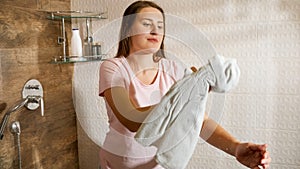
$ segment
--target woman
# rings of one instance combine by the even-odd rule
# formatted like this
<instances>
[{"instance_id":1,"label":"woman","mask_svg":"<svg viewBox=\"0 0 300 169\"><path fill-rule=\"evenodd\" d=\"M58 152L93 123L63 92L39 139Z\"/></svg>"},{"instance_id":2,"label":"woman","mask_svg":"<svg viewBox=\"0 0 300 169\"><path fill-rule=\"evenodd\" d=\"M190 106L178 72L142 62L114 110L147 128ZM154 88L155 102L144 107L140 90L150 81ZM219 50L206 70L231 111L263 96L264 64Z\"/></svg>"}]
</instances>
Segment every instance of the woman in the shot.
<instances>
[{"instance_id":1,"label":"woman","mask_svg":"<svg viewBox=\"0 0 300 169\"><path fill-rule=\"evenodd\" d=\"M100 88L99 95L104 97L108 113L110 130L107 134L103 146L100 151L100 164L102 169L123 169L128 168L154 169L164 168L154 161L156 147L143 147L134 140L135 133L154 105L158 104L160 100L163 96L176 81L180 80L187 73L191 71L180 64L165 58L163 48L164 50L165 17L162 8L150 1L138 1L131 4L124 12L120 35L120 41L116 58L109 59L103 62L100 68ZM200 136L205 139L208 143L236 157L239 162L251 168L259 168L259 165L265 168L269 168L270 158L265 145L258 145L250 143L241 143L233 137L220 126L206 116L203 122L203 126ZM205 138L207 131L213 133L209 138Z\"/></svg>"}]
</instances>

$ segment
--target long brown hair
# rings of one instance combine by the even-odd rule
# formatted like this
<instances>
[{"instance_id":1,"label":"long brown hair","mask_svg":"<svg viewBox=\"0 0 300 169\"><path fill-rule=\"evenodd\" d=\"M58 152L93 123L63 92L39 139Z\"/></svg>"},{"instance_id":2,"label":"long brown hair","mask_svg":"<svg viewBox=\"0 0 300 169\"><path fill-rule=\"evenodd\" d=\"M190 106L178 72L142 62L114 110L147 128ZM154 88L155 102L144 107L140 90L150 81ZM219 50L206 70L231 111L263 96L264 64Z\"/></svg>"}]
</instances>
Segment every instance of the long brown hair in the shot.
<instances>
[{"instance_id":1,"label":"long brown hair","mask_svg":"<svg viewBox=\"0 0 300 169\"><path fill-rule=\"evenodd\" d=\"M122 23L120 33L120 39L118 47L118 49L116 57L118 57L122 56L126 57L129 55L130 49L130 39L129 32L134 22L136 15L133 15L139 12L144 8L148 7L152 7L157 9L162 13L164 25L165 25L165 18L164 12L162 8L153 2L149 1L137 1L128 6L123 15ZM153 60L160 60L156 58L165 58L164 49L164 39L165 35L163 35L162 43L161 44L160 49L155 55L155 59ZM164 27L164 33L165 31L165 26Z\"/></svg>"}]
</instances>

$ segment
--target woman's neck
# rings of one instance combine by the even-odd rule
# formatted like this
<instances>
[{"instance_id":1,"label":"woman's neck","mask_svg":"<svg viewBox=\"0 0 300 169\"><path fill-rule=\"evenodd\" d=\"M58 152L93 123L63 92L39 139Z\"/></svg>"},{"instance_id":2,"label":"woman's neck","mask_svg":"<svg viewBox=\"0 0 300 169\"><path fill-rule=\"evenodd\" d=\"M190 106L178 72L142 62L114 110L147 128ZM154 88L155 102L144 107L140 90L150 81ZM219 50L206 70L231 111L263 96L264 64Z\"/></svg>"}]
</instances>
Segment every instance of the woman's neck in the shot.
<instances>
[{"instance_id":1,"label":"woman's neck","mask_svg":"<svg viewBox=\"0 0 300 169\"><path fill-rule=\"evenodd\" d=\"M132 54L127 57L127 61L131 67L135 72L147 69L153 69L153 68L157 69L158 67L158 63L154 62L153 59L153 55L152 53L150 54Z\"/></svg>"},{"instance_id":2,"label":"woman's neck","mask_svg":"<svg viewBox=\"0 0 300 169\"><path fill-rule=\"evenodd\" d=\"M148 54L144 55L144 54L142 55L129 55L126 59L130 66L133 72L137 78L138 79L144 84L149 85L155 82L158 72L158 62L154 62L153 58L153 54Z\"/></svg>"}]
</instances>

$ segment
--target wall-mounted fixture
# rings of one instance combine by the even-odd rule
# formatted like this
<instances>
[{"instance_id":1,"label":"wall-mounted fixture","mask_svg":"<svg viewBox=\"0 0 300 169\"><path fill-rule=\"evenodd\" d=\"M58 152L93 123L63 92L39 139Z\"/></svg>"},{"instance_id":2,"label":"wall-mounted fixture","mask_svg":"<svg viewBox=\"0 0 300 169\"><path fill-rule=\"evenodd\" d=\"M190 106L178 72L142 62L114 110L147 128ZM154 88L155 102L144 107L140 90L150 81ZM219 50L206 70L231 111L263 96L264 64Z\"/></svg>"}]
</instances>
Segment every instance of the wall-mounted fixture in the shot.
<instances>
[{"instance_id":1,"label":"wall-mounted fixture","mask_svg":"<svg viewBox=\"0 0 300 169\"><path fill-rule=\"evenodd\" d=\"M30 79L32 80L26 81L28 82L24 85L22 93L22 98L24 99L28 98L30 99L27 104L24 105L30 110L36 110L40 105L41 112L41 116L44 116L44 107L43 92L43 88L41 84L38 80L34 79Z\"/></svg>"},{"instance_id":2,"label":"wall-mounted fixture","mask_svg":"<svg viewBox=\"0 0 300 169\"><path fill-rule=\"evenodd\" d=\"M41 116L44 116L44 106L43 93L43 89L41 84L38 80L34 79L31 79L24 85L22 93L22 98L24 98L16 103L11 107L9 109L5 114L2 120L0 127L0 139L2 140L4 135L4 131L6 127L8 121L11 114L11 113L15 112L21 108L25 106L26 107L30 110L36 110L40 105L41 107Z\"/></svg>"},{"instance_id":3,"label":"wall-mounted fixture","mask_svg":"<svg viewBox=\"0 0 300 169\"><path fill-rule=\"evenodd\" d=\"M22 169L22 165L21 150L21 146L20 137L21 129L19 121L15 121L13 122L12 122L11 126L11 130L10 130L12 134L14 134L16 137L16 142L17 146L16 146L18 154L18 163L19 169Z\"/></svg>"}]
</instances>

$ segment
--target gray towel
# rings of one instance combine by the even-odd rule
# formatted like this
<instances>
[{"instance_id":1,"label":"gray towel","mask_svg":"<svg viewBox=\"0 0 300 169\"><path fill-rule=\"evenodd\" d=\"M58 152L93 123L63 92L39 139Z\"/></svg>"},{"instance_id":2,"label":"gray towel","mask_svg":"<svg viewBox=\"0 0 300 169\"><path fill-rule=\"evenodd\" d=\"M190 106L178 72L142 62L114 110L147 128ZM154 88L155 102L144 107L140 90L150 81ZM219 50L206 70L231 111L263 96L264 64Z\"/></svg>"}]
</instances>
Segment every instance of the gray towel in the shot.
<instances>
[{"instance_id":1,"label":"gray towel","mask_svg":"<svg viewBox=\"0 0 300 169\"><path fill-rule=\"evenodd\" d=\"M240 72L235 60L231 59L226 60L221 56L217 55L210 60L208 64L201 68L196 72L186 76L181 80L174 84L161 101L151 112L147 117L135 136L135 140L145 146L149 146L153 145L157 147L156 161L165 168L170 169L184 169L192 155L198 141L204 117L204 113L207 100L209 86L211 86L211 90L217 92L227 92L237 84L240 74Z\"/></svg>"}]
</instances>

